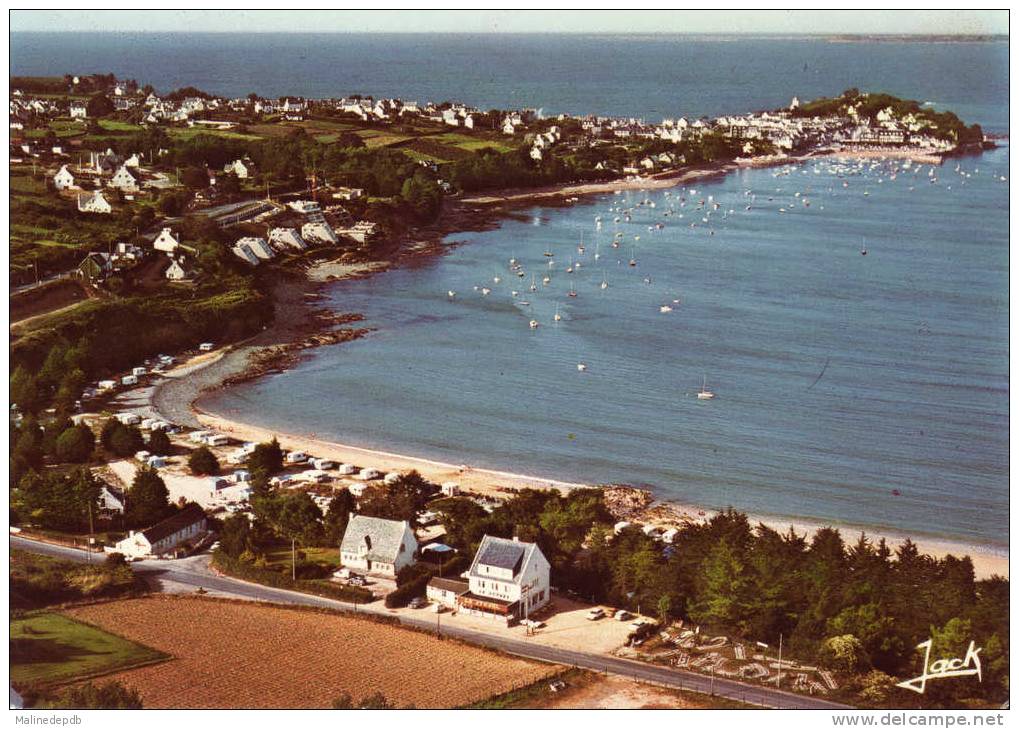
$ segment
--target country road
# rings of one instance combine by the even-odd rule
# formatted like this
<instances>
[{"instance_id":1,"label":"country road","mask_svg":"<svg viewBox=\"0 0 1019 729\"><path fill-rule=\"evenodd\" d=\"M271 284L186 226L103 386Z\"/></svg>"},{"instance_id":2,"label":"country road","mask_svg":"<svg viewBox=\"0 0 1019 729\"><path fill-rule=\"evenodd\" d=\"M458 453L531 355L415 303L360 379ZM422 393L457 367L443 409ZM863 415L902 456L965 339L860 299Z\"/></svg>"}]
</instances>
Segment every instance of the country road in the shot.
<instances>
[{"instance_id":1,"label":"country road","mask_svg":"<svg viewBox=\"0 0 1019 729\"><path fill-rule=\"evenodd\" d=\"M790 709L847 710L853 707L774 689L667 667L647 664L602 654L558 648L444 624L441 633L468 642L527 658L608 673L674 688L719 696L763 707ZM351 604L317 596L269 587L215 574L208 567L208 554L177 560L135 562L131 566L137 571L164 581L246 598L277 603L319 607L350 612L356 611L389 614L383 607L356 608ZM40 542L11 535L11 547L40 554L86 562L87 556L83 550ZM436 630L436 617L401 616L397 617L402 624L419 629Z\"/></svg>"}]
</instances>

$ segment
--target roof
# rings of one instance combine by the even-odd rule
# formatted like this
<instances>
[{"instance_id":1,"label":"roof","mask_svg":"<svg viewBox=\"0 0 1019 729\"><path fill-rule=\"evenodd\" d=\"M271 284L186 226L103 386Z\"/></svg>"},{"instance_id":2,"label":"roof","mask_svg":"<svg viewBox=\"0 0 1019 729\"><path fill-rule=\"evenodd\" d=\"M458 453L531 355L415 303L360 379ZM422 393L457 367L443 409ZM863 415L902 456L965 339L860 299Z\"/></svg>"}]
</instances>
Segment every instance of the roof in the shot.
<instances>
[{"instance_id":1,"label":"roof","mask_svg":"<svg viewBox=\"0 0 1019 729\"><path fill-rule=\"evenodd\" d=\"M519 569L523 561L526 551L525 546L518 542L498 538L486 537L486 541L479 547L478 560L479 564L510 570L515 574Z\"/></svg>"},{"instance_id":2,"label":"roof","mask_svg":"<svg viewBox=\"0 0 1019 729\"><path fill-rule=\"evenodd\" d=\"M369 516L353 515L349 521L341 545L341 551L358 553L363 545L367 550L366 557L375 561L394 563L398 555L406 533L410 528L408 522L383 519Z\"/></svg>"},{"instance_id":3,"label":"roof","mask_svg":"<svg viewBox=\"0 0 1019 729\"><path fill-rule=\"evenodd\" d=\"M544 564L547 570L547 561L536 544L498 537L484 535L469 571L469 576L518 583L522 575L522 571L528 563L537 560L538 565ZM482 565L511 572L512 578L501 578L490 573L483 573L479 570Z\"/></svg>"},{"instance_id":4,"label":"roof","mask_svg":"<svg viewBox=\"0 0 1019 729\"><path fill-rule=\"evenodd\" d=\"M150 544L154 544L206 518L205 512L199 505L192 502L187 504L181 511L167 518L142 532Z\"/></svg>"},{"instance_id":5,"label":"roof","mask_svg":"<svg viewBox=\"0 0 1019 729\"><path fill-rule=\"evenodd\" d=\"M467 581L458 578L432 577L429 581L427 587L440 589L452 592L456 594L466 594L469 590L469 585Z\"/></svg>"}]
</instances>

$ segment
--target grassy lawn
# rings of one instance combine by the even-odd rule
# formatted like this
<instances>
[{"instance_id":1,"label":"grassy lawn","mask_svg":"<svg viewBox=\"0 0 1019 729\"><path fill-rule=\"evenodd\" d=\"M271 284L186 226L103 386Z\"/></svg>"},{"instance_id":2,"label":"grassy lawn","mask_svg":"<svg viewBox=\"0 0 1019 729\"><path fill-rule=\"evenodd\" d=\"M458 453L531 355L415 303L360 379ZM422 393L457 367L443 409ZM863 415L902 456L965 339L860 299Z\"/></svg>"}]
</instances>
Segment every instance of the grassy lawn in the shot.
<instances>
[{"instance_id":1,"label":"grassy lawn","mask_svg":"<svg viewBox=\"0 0 1019 729\"><path fill-rule=\"evenodd\" d=\"M46 192L46 184L43 176L19 175L10 175L10 188L12 193L16 193L30 195L38 195Z\"/></svg>"},{"instance_id":2,"label":"grassy lawn","mask_svg":"<svg viewBox=\"0 0 1019 729\"><path fill-rule=\"evenodd\" d=\"M208 135L227 139L256 140L260 138L257 134L246 134L237 132L193 127L188 128L168 127L166 130L170 137L178 139L188 140L198 135Z\"/></svg>"},{"instance_id":3,"label":"grassy lawn","mask_svg":"<svg viewBox=\"0 0 1019 729\"><path fill-rule=\"evenodd\" d=\"M17 685L50 684L82 679L164 660L170 656L58 614L49 612L36 612L10 621L10 666L12 682Z\"/></svg>"},{"instance_id":4,"label":"grassy lawn","mask_svg":"<svg viewBox=\"0 0 1019 729\"><path fill-rule=\"evenodd\" d=\"M338 548L309 547L305 548L299 547L297 551L305 553L307 561L325 563L340 568L340 556ZM288 548L269 552L266 556L266 560L269 565L278 564L291 565L291 550Z\"/></svg>"},{"instance_id":5,"label":"grassy lawn","mask_svg":"<svg viewBox=\"0 0 1019 729\"><path fill-rule=\"evenodd\" d=\"M100 127L106 130L116 132L132 132L142 130L141 126L125 122L113 120L101 119L99 122Z\"/></svg>"},{"instance_id":6,"label":"grassy lawn","mask_svg":"<svg viewBox=\"0 0 1019 729\"><path fill-rule=\"evenodd\" d=\"M405 147L401 151L415 161L423 161L440 164L449 162L450 160L441 158L436 156Z\"/></svg>"},{"instance_id":7,"label":"grassy lawn","mask_svg":"<svg viewBox=\"0 0 1019 729\"><path fill-rule=\"evenodd\" d=\"M453 132L433 137L436 141L470 151L475 151L486 148L493 149L500 152L506 152L511 151L513 147L497 139L486 139Z\"/></svg>"}]
</instances>

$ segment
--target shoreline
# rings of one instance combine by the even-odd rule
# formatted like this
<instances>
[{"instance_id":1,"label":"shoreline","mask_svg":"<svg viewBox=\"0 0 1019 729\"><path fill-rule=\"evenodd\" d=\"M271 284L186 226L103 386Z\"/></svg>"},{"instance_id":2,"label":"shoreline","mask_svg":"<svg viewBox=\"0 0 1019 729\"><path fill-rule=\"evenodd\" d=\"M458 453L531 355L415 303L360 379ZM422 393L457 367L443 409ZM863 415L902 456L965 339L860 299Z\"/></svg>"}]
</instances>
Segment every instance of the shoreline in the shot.
<instances>
[{"instance_id":1,"label":"shoreline","mask_svg":"<svg viewBox=\"0 0 1019 729\"><path fill-rule=\"evenodd\" d=\"M284 449L304 451L340 463L350 463L384 472L416 470L427 479L436 483L455 482L463 490L487 497L499 499L525 488L552 489L565 493L580 488L632 487L620 484L593 484L552 479L534 475L461 465L420 457L340 443L317 437L314 433L302 435L245 423L196 407L195 414L202 427L220 432L242 440L260 442L276 437ZM893 550L907 538L911 539L921 552L939 558L950 554L971 557L978 580L995 574L1008 577L1009 558L1006 551L992 545L972 544L939 537L902 533L876 528L873 532L859 525L817 521L801 516L767 516L745 512L752 526L760 522L782 533L791 527L810 538L818 529L826 527L838 528L849 547L860 532L866 532L872 543L884 537ZM648 506L637 508L631 519L637 523L667 526L706 521L718 511L673 501L653 500Z\"/></svg>"},{"instance_id":2,"label":"shoreline","mask_svg":"<svg viewBox=\"0 0 1019 729\"><path fill-rule=\"evenodd\" d=\"M593 485L483 468L468 468L429 459L331 442L309 435L292 434L246 424L209 411L197 403L210 392L292 367L307 349L365 336L371 329L338 330L355 334L317 339L334 330L336 324L359 320L359 315L323 315L323 310L316 305L325 284L372 275L418 257L437 255L458 244L446 240L450 235L494 228L517 208L532 205L552 206L566 198L603 194L626 189L662 189L754 167L794 164L823 157L872 156L838 152L770 158L763 161L743 160L637 178L506 191L457 199L438 223L409 232L415 239L388 260L351 264L324 261L310 267L300 281L284 280L273 294L278 318L263 333L227 348L222 355L193 368L181 367L186 376L172 375L154 386L149 397L150 406L167 419L193 427L210 427L246 440L266 440L275 435L285 447L322 454L338 462L349 462L387 472L415 469L436 483L455 481L464 489L497 499L522 488L552 488L564 491ZM967 543L950 539L878 530L867 535L874 541L884 537L893 548L909 537L922 552L938 558L948 554L971 557L977 577L1009 576L1007 548ZM714 512L697 506L656 500L640 512L643 523L677 524L709 518ZM759 522L783 532L790 527L809 536L824 525L838 528L846 538L866 529L855 525L815 522L808 518L747 515L753 525Z\"/></svg>"}]
</instances>

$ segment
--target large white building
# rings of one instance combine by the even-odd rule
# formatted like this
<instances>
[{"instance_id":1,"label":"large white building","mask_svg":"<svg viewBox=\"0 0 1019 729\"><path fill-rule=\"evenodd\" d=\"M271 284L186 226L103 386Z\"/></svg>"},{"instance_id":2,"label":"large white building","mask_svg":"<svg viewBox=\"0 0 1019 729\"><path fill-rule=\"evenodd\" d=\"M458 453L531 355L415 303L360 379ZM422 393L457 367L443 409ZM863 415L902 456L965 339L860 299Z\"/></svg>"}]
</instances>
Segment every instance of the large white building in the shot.
<instances>
[{"instance_id":1,"label":"large white building","mask_svg":"<svg viewBox=\"0 0 1019 729\"><path fill-rule=\"evenodd\" d=\"M509 624L526 617L547 604L550 598L550 564L536 544L486 535L482 539L468 574L469 591L457 597L458 610L467 614L499 620Z\"/></svg>"},{"instance_id":2,"label":"large white building","mask_svg":"<svg viewBox=\"0 0 1019 729\"><path fill-rule=\"evenodd\" d=\"M349 521L340 546L341 564L347 568L394 577L404 567L413 563L418 549L418 544L412 529L407 521L397 521L353 514Z\"/></svg>"},{"instance_id":3,"label":"large white building","mask_svg":"<svg viewBox=\"0 0 1019 729\"><path fill-rule=\"evenodd\" d=\"M208 522L204 511L198 504L190 503L178 513L140 532L131 531L128 536L106 551L120 553L127 557L142 558L158 556L172 552L183 544L198 541L207 531Z\"/></svg>"}]
</instances>

